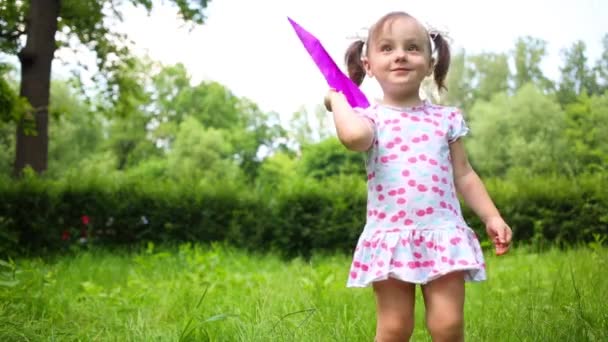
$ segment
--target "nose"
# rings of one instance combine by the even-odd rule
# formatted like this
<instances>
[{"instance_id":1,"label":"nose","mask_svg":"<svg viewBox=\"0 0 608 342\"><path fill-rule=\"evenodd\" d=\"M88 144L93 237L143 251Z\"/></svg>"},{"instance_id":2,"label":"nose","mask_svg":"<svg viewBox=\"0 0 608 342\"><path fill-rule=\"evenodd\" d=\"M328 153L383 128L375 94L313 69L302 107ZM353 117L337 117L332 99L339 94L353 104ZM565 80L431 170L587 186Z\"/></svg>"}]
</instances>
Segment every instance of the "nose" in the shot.
<instances>
[{"instance_id":1,"label":"nose","mask_svg":"<svg viewBox=\"0 0 608 342\"><path fill-rule=\"evenodd\" d=\"M405 50L401 49L395 49L395 53L394 54L396 61L404 61L406 58L407 54Z\"/></svg>"}]
</instances>

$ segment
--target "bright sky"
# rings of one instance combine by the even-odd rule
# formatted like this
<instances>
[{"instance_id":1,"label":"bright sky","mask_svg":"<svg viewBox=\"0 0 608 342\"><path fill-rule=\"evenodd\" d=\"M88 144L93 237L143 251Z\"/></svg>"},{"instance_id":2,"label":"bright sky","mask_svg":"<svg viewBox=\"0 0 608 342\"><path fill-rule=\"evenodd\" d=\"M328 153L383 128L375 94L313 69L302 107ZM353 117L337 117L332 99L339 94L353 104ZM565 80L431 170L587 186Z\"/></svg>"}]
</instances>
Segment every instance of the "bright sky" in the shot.
<instances>
[{"instance_id":1,"label":"bright sky","mask_svg":"<svg viewBox=\"0 0 608 342\"><path fill-rule=\"evenodd\" d=\"M422 21L449 32L455 47L464 47L468 53L487 52L507 52L512 50L517 37L529 35L548 41L549 55L543 66L547 76L558 79L562 49L569 47L575 40L583 40L587 45L588 58L595 63L602 51L601 38L608 30L608 0L460 0L408 1L374 0L212 0L207 12L208 18L206 24L191 31L176 19L176 10L168 5L157 7L149 18L143 9L125 11L124 29L135 42L138 50L148 52L153 59L166 63L183 63L196 82L203 80L215 80L226 86L237 95L250 98L266 111L274 110L285 116L305 105L309 108L322 102L327 86L288 23L286 16L290 16L322 41L328 51L341 67L344 52L352 37L388 11L401 10L411 13ZM379 96L379 90L372 80L366 80L362 88L370 98Z\"/></svg>"}]
</instances>

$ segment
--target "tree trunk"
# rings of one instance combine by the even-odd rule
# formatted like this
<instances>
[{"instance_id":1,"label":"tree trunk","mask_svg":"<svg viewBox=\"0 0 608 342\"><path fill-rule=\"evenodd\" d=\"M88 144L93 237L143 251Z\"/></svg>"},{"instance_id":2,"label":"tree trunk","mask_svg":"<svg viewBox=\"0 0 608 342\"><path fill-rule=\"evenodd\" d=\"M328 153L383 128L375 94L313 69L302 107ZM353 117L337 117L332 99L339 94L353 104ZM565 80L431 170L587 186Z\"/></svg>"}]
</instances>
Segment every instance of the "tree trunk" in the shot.
<instances>
[{"instance_id":1,"label":"tree trunk","mask_svg":"<svg viewBox=\"0 0 608 342\"><path fill-rule=\"evenodd\" d=\"M22 118L17 126L16 152L14 170L16 176L20 175L25 167L30 166L39 174L47 169L48 151L48 108L50 92L51 67L56 47L55 37L60 7L60 0L31 0L26 23L27 38L25 47L18 54L21 65L21 80L20 95L28 100L33 109Z\"/></svg>"}]
</instances>

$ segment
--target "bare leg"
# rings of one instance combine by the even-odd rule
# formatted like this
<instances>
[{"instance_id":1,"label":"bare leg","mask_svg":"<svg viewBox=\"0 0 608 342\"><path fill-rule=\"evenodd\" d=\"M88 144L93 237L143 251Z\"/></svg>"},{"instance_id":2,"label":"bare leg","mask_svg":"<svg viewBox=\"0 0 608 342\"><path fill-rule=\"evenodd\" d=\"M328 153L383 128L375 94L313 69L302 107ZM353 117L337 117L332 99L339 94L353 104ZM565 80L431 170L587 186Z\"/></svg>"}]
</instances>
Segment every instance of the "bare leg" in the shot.
<instances>
[{"instance_id":1,"label":"bare leg","mask_svg":"<svg viewBox=\"0 0 608 342\"><path fill-rule=\"evenodd\" d=\"M376 342L399 342L408 341L412 333L414 326L415 285L410 283L404 282L391 278L384 281L376 282L373 285L376 297L377 309L377 319Z\"/></svg>"},{"instance_id":2,"label":"bare leg","mask_svg":"<svg viewBox=\"0 0 608 342\"><path fill-rule=\"evenodd\" d=\"M464 301L465 295L464 276L463 272L454 272L441 277L427 284L422 287L426 310L426 320L429 331L434 342L460 342L464 341Z\"/></svg>"}]
</instances>

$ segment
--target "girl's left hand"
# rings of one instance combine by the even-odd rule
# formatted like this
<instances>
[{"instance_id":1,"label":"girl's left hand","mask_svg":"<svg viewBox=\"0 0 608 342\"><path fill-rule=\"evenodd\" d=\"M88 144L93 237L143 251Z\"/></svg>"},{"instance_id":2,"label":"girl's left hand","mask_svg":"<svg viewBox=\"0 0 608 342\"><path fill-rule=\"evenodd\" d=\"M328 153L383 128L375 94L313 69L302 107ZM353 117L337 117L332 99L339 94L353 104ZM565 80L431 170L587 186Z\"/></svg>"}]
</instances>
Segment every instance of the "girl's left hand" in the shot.
<instances>
[{"instance_id":1,"label":"girl's left hand","mask_svg":"<svg viewBox=\"0 0 608 342\"><path fill-rule=\"evenodd\" d=\"M490 238L494 244L496 251L496 255L502 255L508 252L511 244L512 232L511 228L509 227L501 217L490 217L486 222L486 230Z\"/></svg>"}]
</instances>

